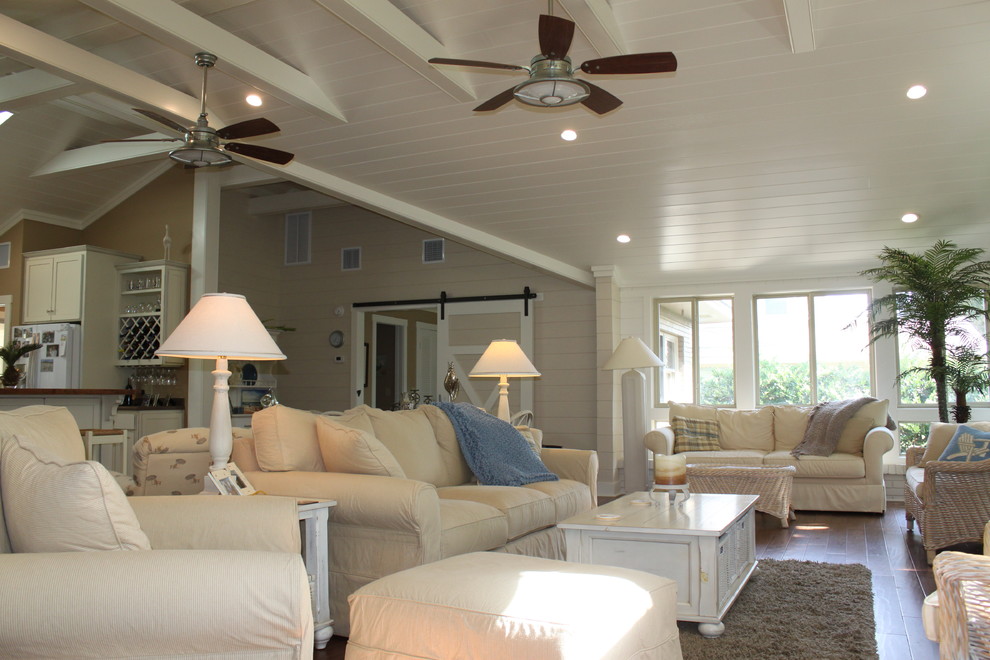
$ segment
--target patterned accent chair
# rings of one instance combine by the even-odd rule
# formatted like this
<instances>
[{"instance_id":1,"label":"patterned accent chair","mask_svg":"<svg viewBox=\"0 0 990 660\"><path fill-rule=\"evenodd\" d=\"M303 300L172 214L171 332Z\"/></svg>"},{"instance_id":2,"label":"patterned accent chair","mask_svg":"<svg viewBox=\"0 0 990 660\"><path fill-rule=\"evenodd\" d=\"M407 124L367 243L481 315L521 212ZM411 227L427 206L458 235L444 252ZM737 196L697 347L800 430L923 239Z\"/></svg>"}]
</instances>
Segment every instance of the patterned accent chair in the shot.
<instances>
[{"instance_id":1,"label":"patterned accent chair","mask_svg":"<svg viewBox=\"0 0 990 660\"><path fill-rule=\"evenodd\" d=\"M966 542L981 542L986 524L990 519L990 460L974 454L968 458L984 460L940 460L960 425L947 423L932 423L926 445L906 449L905 511L908 531L912 530L916 520L930 565L939 549ZM990 432L990 422L973 422L965 425L979 431ZM960 441L962 449L966 442Z\"/></svg>"}]
</instances>

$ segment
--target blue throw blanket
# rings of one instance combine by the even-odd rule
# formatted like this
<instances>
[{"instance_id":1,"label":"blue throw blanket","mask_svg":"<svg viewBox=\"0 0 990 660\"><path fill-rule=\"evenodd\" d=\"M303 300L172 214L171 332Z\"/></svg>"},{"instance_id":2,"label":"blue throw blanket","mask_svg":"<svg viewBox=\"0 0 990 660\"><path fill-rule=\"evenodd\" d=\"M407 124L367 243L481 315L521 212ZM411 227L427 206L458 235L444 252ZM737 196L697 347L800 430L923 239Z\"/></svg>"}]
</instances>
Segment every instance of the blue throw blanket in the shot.
<instances>
[{"instance_id":1,"label":"blue throw blanket","mask_svg":"<svg viewBox=\"0 0 990 660\"><path fill-rule=\"evenodd\" d=\"M519 431L510 424L468 403L434 402L448 417L455 431L463 456L481 485L520 486L535 482L559 480L558 476L550 472L530 447Z\"/></svg>"}]
</instances>

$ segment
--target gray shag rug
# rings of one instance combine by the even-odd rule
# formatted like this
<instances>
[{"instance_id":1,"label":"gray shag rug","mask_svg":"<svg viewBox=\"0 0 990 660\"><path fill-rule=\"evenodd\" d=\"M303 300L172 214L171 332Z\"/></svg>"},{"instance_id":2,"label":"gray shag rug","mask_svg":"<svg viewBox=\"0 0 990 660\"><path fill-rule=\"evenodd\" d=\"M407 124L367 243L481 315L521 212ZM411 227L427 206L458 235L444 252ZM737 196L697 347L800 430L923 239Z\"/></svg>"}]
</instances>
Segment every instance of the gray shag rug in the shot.
<instances>
[{"instance_id":1,"label":"gray shag rug","mask_svg":"<svg viewBox=\"0 0 990 660\"><path fill-rule=\"evenodd\" d=\"M706 639L697 634L697 623L679 622L683 660L877 660L871 571L861 564L836 564L805 561L764 559L759 561L759 572L753 575L723 620L725 631L720 638Z\"/></svg>"}]
</instances>

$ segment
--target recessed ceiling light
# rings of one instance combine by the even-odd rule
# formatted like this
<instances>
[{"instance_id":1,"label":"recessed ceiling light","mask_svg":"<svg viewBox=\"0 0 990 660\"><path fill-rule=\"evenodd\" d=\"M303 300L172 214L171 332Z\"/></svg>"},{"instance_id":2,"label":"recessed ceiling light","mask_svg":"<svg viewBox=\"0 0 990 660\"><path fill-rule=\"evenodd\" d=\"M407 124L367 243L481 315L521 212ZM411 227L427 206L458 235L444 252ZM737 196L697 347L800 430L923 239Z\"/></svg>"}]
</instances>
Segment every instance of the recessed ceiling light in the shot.
<instances>
[{"instance_id":1,"label":"recessed ceiling light","mask_svg":"<svg viewBox=\"0 0 990 660\"><path fill-rule=\"evenodd\" d=\"M569 129L565 129L560 135L561 138L566 141L572 141L576 139L577 135L576 131Z\"/></svg>"},{"instance_id":2,"label":"recessed ceiling light","mask_svg":"<svg viewBox=\"0 0 990 660\"><path fill-rule=\"evenodd\" d=\"M9 111L0 111L0 124L2 124L11 117L12 117L13 113Z\"/></svg>"},{"instance_id":3,"label":"recessed ceiling light","mask_svg":"<svg viewBox=\"0 0 990 660\"><path fill-rule=\"evenodd\" d=\"M245 99L248 104L252 106L257 107L261 106L263 102L261 98L258 94L249 94Z\"/></svg>"},{"instance_id":4,"label":"recessed ceiling light","mask_svg":"<svg viewBox=\"0 0 990 660\"><path fill-rule=\"evenodd\" d=\"M906 94L908 98L914 100L919 99L923 97L927 94L927 88L922 85L914 85L908 89L907 94Z\"/></svg>"},{"instance_id":5,"label":"recessed ceiling light","mask_svg":"<svg viewBox=\"0 0 990 660\"><path fill-rule=\"evenodd\" d=\"M630 236L625 234L621 234L616 237L617 241L621 243L629 243L631 240Z\"/></svg>"},{"instance_id":6,"label":"recessed ceiling light","mask_svg":"<svg viewBox=\"0 0 990 660\"><path fill-rule=\"evenodd\" d=\"M905 223L914 223L919 219L919 215L915 213L906 213L901 217L901 221Z\"/></svg>"}]
</instances>

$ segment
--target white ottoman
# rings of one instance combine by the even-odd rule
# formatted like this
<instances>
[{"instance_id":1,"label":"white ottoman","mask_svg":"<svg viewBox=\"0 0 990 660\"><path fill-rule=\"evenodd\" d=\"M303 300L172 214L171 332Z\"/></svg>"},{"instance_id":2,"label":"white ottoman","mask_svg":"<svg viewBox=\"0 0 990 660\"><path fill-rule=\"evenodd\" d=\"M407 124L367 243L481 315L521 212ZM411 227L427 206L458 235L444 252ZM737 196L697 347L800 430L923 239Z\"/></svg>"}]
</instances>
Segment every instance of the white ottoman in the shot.
<instances>
[{"instance_id":1,"label":"white ottoman","mask_svg":"<svg viewBox=\"0 0 990 660\"><path fill-rule=\"evenodd\" d=\"M633 569L573 563L492 552L481 552L456 556L396 573L367 584L350 596L350 634L345 656L346 660L376 660L406 658L441 660L664 659L681 660L676 614L676 582Z\"/></svg>"}]
</instances>

